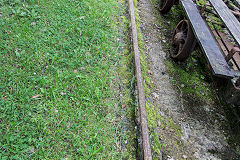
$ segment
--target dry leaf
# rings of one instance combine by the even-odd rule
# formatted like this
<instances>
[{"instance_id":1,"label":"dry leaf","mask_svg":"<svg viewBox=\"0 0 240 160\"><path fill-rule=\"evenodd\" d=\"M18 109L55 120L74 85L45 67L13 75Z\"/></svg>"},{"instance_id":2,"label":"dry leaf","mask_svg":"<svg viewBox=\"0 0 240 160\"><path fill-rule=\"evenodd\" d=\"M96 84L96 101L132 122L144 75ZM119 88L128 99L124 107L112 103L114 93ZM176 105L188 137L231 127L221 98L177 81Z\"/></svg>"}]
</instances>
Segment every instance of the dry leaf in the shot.
<instances>
[{"instance_id":1,"label":"dry leaf","mask_svg":"<svg viewBox=\"0 0 240 160\"><path fill-rule=\"evenodd\" d=\"M33 99L38 98L44 96L42 95L36 95L32 97Z\"/></svg>"},{"instance_id":2,"label":"dry leaf","mask_svg":"<svg viewBox=\"0 0 240 160\"><path fill-rule=\"evenodd\" d=\"M8 101L8 98L7 98L3 96L2 99Z\"/></svg>"},{"instance_id":3,"label":"dry leaf","mask_svg":"<svg viewBox=\"0 0 240 160\"><path fill-rule=\"evenodd\" d=\"M120 107L125 108L126 108L126 104L125 106L124 104Z\"/></svg>"}]
</instances>

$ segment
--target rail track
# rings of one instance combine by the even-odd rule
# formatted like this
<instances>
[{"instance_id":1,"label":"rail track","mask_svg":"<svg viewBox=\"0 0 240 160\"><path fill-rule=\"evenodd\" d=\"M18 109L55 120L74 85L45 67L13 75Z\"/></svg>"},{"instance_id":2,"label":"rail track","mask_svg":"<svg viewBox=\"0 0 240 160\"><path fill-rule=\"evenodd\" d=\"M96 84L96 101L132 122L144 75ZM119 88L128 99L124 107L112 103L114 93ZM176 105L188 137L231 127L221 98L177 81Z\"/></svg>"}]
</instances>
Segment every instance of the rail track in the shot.
<instances>
[{"instance_id":1,"label":"rail track","mask_svg":"<svg viewBox=\"0 0 240 160\"><path fill-rule=\"evenodd\" d=\"M129 12L131 21L131 25L132 39L134 55L135 65L135 72L137 81L138 99L139 110L140 124L141 133L142 141L143 159L146 160L152 160L152 155L150 143L149 132L147 122L146 106L145 99L145 95L143 86L140 60L138 44L137 30L136 25L134 9L134 5L132 0L129 0Z\"/></svg>"}]
</instances>

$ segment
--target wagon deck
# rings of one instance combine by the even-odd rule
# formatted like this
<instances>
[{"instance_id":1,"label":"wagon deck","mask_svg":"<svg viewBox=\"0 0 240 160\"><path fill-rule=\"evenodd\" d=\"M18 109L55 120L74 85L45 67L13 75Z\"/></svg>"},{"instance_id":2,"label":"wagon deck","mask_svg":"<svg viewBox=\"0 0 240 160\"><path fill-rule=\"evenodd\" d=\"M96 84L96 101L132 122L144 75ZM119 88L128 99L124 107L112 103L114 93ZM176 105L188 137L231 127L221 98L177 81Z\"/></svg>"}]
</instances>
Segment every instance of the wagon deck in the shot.
<instances>
[{"instance_id":1,"label":"wagon deck","mask_svg":"<svg viewBox=\"0 0 240 160\"><path fill-rule=\"evenodd\" d=\"M185 9L186 14L188 18L191 23L195 37L197 38L202 49L205 53L205 55L210 65L214 75L216 76L229 78L233 78L234 76L223 55L221 50L215 40L207 25L203 19L202 18L199 12L194 3L190 0L181 0L182 5Z\"/></svg>"}]
</instances>

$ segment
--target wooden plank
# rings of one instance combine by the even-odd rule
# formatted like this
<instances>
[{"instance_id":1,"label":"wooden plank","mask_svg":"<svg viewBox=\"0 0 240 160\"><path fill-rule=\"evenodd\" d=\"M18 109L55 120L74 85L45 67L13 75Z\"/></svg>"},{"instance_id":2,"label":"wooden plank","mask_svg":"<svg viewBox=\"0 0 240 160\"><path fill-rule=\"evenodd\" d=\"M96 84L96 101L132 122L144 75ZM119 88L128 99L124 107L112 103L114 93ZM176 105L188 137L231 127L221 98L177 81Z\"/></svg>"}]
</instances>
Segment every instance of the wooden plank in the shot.
<instances>
[{"instance_id":1,"label":"wooden plank","mask_svg":"<svg viewBox=\"0 0 240 160\"><path fill-rule=\"evenodd\" d=\"M220 38L218 38L216 39L223 52L226 58L226 56L227 56L229 52L228 47L227 49ZM218 32L215 30L210 31L213 33L214 37L219 37Z\"/></svg>"},{"instance_id":2,"label":"wooden plank","mask_svg":"<svg viewBox=\"0 0 240 160\"><path fill-rule=\"evenodd\" d=\"M187 16L191 23L193 30L194 33L197 39L200 43L199 43L202 49L205 53L205 55L210 65L214 75L220 77L229 78L233 78L234 76L229 67L225 59L221 50L217 44L209 29L207 25L201 16L197 8L193 2L192 0L181 0L181 2L183 6Z\"/></svg>"},{"instance_id":3,"label":"wooden plank","mask_svg":"<svg viewBox=\"0 0 240 160\"><path fill-rule=\"evenodd\" d=\"M222 20L226 27L227 27L231 34L238 44L240 47L240 23L236 17L234 16L225 3L221 0L209 0L209 2L210 2L217 13Z\"/></svg>"}]
</instances>

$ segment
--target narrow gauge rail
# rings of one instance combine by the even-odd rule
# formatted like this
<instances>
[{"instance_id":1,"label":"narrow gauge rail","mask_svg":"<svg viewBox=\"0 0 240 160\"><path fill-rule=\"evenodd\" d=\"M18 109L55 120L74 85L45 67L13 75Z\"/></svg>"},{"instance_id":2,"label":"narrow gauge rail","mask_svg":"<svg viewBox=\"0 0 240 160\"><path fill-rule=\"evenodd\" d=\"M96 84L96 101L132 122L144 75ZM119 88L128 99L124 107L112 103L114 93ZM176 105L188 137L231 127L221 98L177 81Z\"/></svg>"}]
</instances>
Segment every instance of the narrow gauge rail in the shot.
<instances>
[{"instance_id":1,"label":"narrow gauge rail","mask_svg":"<svg viewBox=\"0 0 240 160\"><path fill-rule=\"evenodd\" d=\"M140 122L141 135L142 139L142 147L143 159L146 160L152 160L152 154L151 150L149 132L147 122L146 106L145 99L145 95L143 86L141 69L140 58L138 45L138 41L136 24L135 17L133 0L128 0L129 4L129 11L131 22L132 39L134 55L135 67L135 71L137 83L138 97L138 106Z\"/></svg>"}]
</instances>

